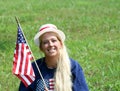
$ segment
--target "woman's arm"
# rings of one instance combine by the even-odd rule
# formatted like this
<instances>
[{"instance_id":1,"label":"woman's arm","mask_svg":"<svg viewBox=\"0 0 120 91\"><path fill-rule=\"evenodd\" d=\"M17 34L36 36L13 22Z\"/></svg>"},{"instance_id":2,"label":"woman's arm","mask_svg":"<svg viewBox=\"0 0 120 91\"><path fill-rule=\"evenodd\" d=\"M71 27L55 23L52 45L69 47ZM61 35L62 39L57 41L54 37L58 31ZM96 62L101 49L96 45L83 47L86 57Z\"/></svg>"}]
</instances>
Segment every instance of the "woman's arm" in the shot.
<instances>
[{"instance_id":1,"label":"woman's arm","mask_svg":"<svg viewBox=\"0 0 120 91\"><path fill-rule=\"evenodd\" d=\"M72 64L72 74L73 78L72 76L73 84L73 91L89 91L88 88L87 84L86 83L86 82L83 71L80 65L78 65L80 64L75 61L73 61Z\"/></svg>"}]
</instances>

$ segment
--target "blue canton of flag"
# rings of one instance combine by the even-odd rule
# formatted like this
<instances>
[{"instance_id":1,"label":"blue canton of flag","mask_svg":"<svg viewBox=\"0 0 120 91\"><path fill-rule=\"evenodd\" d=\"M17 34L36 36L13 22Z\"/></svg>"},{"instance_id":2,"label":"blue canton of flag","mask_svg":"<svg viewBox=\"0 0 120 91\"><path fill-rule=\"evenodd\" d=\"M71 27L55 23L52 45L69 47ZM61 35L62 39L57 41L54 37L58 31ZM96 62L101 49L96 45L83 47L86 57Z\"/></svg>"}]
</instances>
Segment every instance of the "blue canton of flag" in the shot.
<instances>
[{"instance_id":1,"label":"blue canton of flag","mask_svg":"<svg viewBox=\"0 0 120 91\"><path fill-rule=\"evenodd\" d=\"M20 27L18 27L18 32L17 43L26 43L25 39L24 38L23 34Z\"/></svg>"}]
</instances>

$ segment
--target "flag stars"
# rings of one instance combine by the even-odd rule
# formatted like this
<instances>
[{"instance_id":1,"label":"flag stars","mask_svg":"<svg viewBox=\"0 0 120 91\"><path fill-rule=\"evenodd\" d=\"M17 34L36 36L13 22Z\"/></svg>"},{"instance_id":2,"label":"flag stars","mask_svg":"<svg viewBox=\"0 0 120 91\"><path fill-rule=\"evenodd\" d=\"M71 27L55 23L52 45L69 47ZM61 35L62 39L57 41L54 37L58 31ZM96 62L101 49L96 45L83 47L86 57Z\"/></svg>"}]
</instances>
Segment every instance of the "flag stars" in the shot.
<instances>
[{"instance_id":1,"label":"flag stars","mask_svg":"<svg viewBox=\"0 0 120 91\"><path fill-rule=\"evenodd\" d=\"M20 28L18 28L18 38L17 43L26 43L25 39Z\"/></svg>"}]
</instances>

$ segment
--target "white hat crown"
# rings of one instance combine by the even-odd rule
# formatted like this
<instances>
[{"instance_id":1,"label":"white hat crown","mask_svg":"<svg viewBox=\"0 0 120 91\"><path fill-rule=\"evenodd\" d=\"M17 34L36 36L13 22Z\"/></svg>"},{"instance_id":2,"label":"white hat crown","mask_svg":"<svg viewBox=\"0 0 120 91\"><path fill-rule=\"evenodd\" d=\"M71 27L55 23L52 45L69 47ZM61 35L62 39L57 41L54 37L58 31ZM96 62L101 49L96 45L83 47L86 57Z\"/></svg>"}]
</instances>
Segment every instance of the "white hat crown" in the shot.
<instances>
[{"instance_id":1,"label":"white hat crown","mask_svg":"<svg viewBox=\"0 0 120 91\"><path fill-rule=\"evenodd\" d=\"M62 41L66 40L65 39L65 34L54 25L52 24L44 24L46 25L42 25L39 29L38 33L35 35L34 40L35 43L38 47L40 44L39 38L42 36L40 35L43 35L44 33L51 32L56 33L59 37L61 40Z\"/></svg>"},{"instance_id":2,"label":"white hat crown","mask_svg":"<svg viewBox=\"0 0 120 91\"><path fill-rule=\"evenodd\" d=\"M46 25L42 25L39 30L40 31L44 30L45 29L52 28L57 30L57 27L55 25L51 24L44 24Z\"/></svg>"}]
</instances>

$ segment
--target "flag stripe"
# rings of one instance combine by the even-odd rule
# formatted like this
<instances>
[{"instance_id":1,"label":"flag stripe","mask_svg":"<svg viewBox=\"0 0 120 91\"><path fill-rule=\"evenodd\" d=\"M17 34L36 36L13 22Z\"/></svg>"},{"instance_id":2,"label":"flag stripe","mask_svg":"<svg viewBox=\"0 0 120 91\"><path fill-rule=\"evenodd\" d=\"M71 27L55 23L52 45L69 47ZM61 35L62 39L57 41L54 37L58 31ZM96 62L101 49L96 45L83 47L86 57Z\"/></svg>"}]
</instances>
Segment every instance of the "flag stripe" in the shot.
<instances>
[{"instance_id":1,"label":"flag stripe","mask_svg":"<svg viewBox=\"0 0 120 91\"><path fill-rule=\"evenodd\" d=\"M49 91L54 91L54 79L49 79Z\"/></svg>"},{"instance_id":2,"label":"flag stripe","mask_svg":"<svg viewBox=\"0 0 120 91\"><path fill-rule=\"evenodd\" d=\"M14 63L13 69L13 73L17 72L16 71L17 64L18 56L17 57L18 53L18 46L17 45L19 44L16 44L16 49L14 53L14 58L13 65Z\"/></svg>"},{"instance_id":3,"label":"flag stripe","mask_svg":"<svg viewBox=\"0 0 120 91\"><path fill-rule=\"evenodd\" d=\"M25 67L26 61L26 56L28 55L24 54L22 66L22 70L21 74L25 74L24 69L25 71L26 65ZM23 50L24 52L22 53L27 53L25 51L27 50Z\"/></svg>"},{"instance_id":4,"label":"flag stripe","mask_svg":"<svg viewBox=\"0 0 120 91\"><path fill-rule=\"evenodd\" d=\"M20 46L16 45L18 46L18 55L15 56L18 56L18 60L16 60L17 64L16 70L15 73L17 74L21 73L19 71L20 64L20 60L21 54L20 56L21 49L20 45L21 46L19 43Z\"/></svg>"},{"instance_id":5,"label":"flag stripe","mask_svg":"<svg viewBox=\"0 0 120 91\"><path fill-rule=\"evenodd\" d=\"M30 69L31 71L30 67L31 69L30 64L30 62L25 63L27 64L27 68L26 66L27 70L27 72L25 73L30 74ZM29 56L27 55L28 56L27 59L29 59Z\"/></svg>"},{"instance_id":6,"label":"flag stripe","mask_svg":"<svg viewBox=\"0 0 120 91\"><path fill-rule=\"evenodd\" d=\"M31 68L28 68L28 61L26 61L25 66L24 73L28 73L26 72ZM28 58L28 55L26 55L26 60L30 60Z\"/></svg>"},{"instance_id":7,"label":"flag stripe","mask_svg":"<svg viewBox=\"0 0 120 91\"><path fill-rule=\"evenodd\" d=\"M21 46L21 49L19 54L21 55L20 58L20 67L18 67L19 69L20 74L22 71L23 62L24 60L23 59L24 55L23 57L24 53L24 45L23 44L19 45Z\"/></svg>"}]
</instances>

